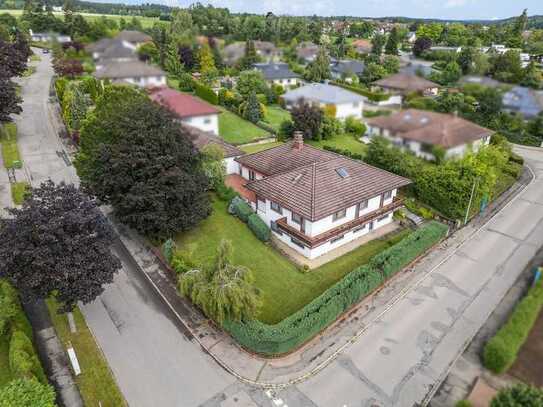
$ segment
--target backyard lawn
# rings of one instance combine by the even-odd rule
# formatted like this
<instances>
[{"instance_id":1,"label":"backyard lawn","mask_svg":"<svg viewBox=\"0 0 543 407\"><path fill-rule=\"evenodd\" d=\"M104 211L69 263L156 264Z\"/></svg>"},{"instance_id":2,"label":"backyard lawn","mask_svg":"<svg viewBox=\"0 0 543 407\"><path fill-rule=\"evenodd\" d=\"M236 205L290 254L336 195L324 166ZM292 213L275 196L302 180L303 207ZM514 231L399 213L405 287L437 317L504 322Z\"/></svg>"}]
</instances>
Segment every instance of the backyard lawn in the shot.
<instances>
[{"instance_id":1,"label":"backyard lawn","mask_svg":"<svg viewBox=\"0 0 543 407\"><path fill-rule=\"evenodd\" d=\"M180 253L198 264L210 264L214 259L219 242L223 238L231 241L234 249L233 259L235 263L247 266L253 271L257 287L261 290L263 304L258 318L263 322L271 324L276 323L298 310L359 265L365 264L372 256L396 243L410 232L403 230L384 240L374 240L339 258L307 273L303 273L291 262L272 247L263 243L257 239L245 224L227 212L227 203L216 199L213 203L213 214L196 228L177 237L176 242Z\"/></svg>"},{"instance_id":2,"label":"backyard lawn","mask_svg":"<svg viewBox=\"0 0 543 407\"><path fill-rule=\"evenodd\" d=\"M76 353L82 372L76 379L77 384L83 398L86 406L125 406L126 404L123 397L118 388L107 363L101 351L97 346L91 333L78 307L73 312L75 323L77 328L77 332L72 334L70 331L66 314L57 314L58 305L54 299L48 299L47 304L52 320L60 339L65 346L69 343L72 345Z\"/></svg>"},{"instance_id":3,"label":"backyard lawn","mask_svg":"<svg viewBox=\"0 0 543 407\"><path fill-rule=\"evenodd\" d=\"M225 109L218 107L223 111L219 116L219 133L222 138L229 143L236 145L245 144L262 138L271 137L271 134L264 130L245 120L233 113Z\"/></svg>"},{"instance_id":4,"label":"backyard lawn","mask_svg":"<svg viewBox=\"0 0 543 407\"><path fill-rule=\"evenodd\" d=\"M278 142L274 142L259 144L243 146L240 148L245 152L250 154L266 150L283 144L283 142L277 141Z\"/></svg>"},{"instance_id":5,"label":"backyard lawn","mask_svg":"<svg viewBox=\"0 0 543 407\"><path fill-rule=\"evenodd\" d=\"M10 369L9 368L9 334L0 335L0 387L8 383L12 378Z\"/></svg>"},{"instance_id":6,"label":"backyard lawn","mask_svg":"<svg viewBox=\"0 0 543 407\"><path fill-rule=\"evenodd\" d=\"M273 128L277 131L279 131L281 123L286 120L290 120L291 118L290 112L276 105L266 106L266 115L263 122Z\"/></svg>"},{"instance_id":7,"label":"backyard lawn","mask_svg":"<svg viewBox=\"0 0 543 407\"><path fill-rule=\"evenodd\" d=\"M318 141L310 140L306 141L313 146L322 148L325 146L329 146L349 151L353 153L364 155L366 151L367 147L365 144L357 140L353 135L346 133L341 133L343 134L336 135L330 139Z\"/></svg>"}]
</instances>

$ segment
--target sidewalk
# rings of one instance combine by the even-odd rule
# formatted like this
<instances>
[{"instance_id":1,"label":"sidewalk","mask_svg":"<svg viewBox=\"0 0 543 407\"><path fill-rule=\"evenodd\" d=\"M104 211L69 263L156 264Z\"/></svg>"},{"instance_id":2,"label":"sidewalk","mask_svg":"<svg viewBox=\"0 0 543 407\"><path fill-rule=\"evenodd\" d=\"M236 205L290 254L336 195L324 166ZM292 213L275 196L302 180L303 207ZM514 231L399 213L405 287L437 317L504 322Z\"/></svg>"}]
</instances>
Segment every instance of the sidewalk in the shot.
<instances>
[{"instance_id":1,"label":"sidewalk","mask_svg":"<svg viewBox=\"0 0 543 407\"><path fill-rule=\"evenodd\" d=\"M532 174L526 168L522 177L510 190L491 205L485 213L444 241L412 267L403 270L380 290L362 301L356 308L301 348L286 356L273 359L268 359L251 354L239 348L230 336L213 325L187 301L180 297L177 293L173 277L160 263L149 245L137 235L121 225L116 225L121 241L136 261L144 274L201 346L211 356L225 369L243 382L264 387L281 388L304 381L322 370L361 336L371 325L375 323L397 302L408 295L413 288L453 255L465 241L473 235L532 180Z\"/></svg>"}]
</instances>

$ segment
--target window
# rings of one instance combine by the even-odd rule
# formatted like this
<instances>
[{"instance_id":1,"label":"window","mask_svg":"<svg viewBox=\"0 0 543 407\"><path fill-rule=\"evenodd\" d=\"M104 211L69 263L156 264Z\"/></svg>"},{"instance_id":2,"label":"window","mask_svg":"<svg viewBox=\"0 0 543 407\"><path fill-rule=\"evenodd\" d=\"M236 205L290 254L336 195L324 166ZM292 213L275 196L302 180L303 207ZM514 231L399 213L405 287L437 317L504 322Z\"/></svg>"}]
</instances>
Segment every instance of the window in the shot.
<instances>
[{"instance_id":1,"label":"window","mask_svg":"<svg viewBox=\"0 0 543 407\"><path fill-rule=\"evenodd\" d=\"M388 191L384 193L383 199L386 200L390 199L392 196L392 191Z\"/></svg>"},{"instance_id":2,"label":"window","mask_svg":"<svg viewBox=\"0 0 543 407\"><path fill-rule=\"evenodd\" d=\"M358 108L359 106L359 102L354 102L353 104L353 108Z\"/></svg>"},{"instance_id":3,"label":"window","mask_svg":"<svg viewBox=\"0 0 543 407\"><path fill-rule=\"evenodd\" d=\"M330 243L333 244L343 239L344 237L344 235L341 235L331 240Z\"/></svg>"},{"instance_id":4,"label":"window","mask_svg":"<svg viewBox=\"0 0 543 407\"><path fill-rule=\"evenodd\" d=\"M353 234L359 233L360 232L366 229L367 224L360 226L356 228L353 230Z\"/></svg>"},{"instance_id":5,"label":"window","mask_svg":"<svg viewBox=\"0 0 543 407\"><path fill-rule=\"evenodd\" d=\"M359 209L362 210L368 208L368 200L364 200L366 201L362 201L359 205Z\"/></svg>"},{"instance_id":6,"label":"window","mask_svg":"<svg viewBox=\"0 0 543 407\"><path fill-rule=\"evenodd\" d=\"M291 242L299 247L303 249L305 248L304 244L298 240L292 237L291 238Z\"/></svg>"},{"instance_id":7,"label":"window","mask_svg":"<svg viewBox=\"0 0 543 407\"><path fill-rule=\"evenodd\" d=\"M345 217L346 217L346 209L343 209L333 214L333 221L336 221Z\"/></svg>"},{"instance_id":8,"label":"window","mask_svg":"<svg viewBox=\"0 0 543 407\"><path fill-rule=\"evenodd\" d=\"M386 216L379 217L377 220L377 222L381 222L387 219L388 219L389 215L384 215Z\"/></svg>"},{"instance_id":9,"label":"window","mask_svg":"<svg viewBox=\"0 0 543 407\"><path fill-rule=\"evenodd\" d=\"M292 212L291 218L294 223L301 224L302 220L302 217L300 215L293 213Z\"/></svg>"},{"instance_id":10,"label":"window","mask_svg":"<svg viewBox=\"0 0 543 407\"><path fill-rule=\"evenodd\" d=\"M243 168L240 164L239 166L239 175L242 176L243 176Z\"/></svg>"},{"instance_id":11,"label":"window","mask_svg":"<svg viewBox=\"0 0 543 407\"><path fill-rule=\"evenodd\" d=\"M204 124L210 124L211 122L211 118L205 118L204 120Z\"/></svg>"},{"instance_id":12,"label":"window","mask_svg":"<svg viewBox=\"0 0 543 407\"><path fill-rule=\"evenodd\" d=\"M282 209L280 205L272 201L270 201L270 205L272 210L280 214L282 214Z\"/></svg>"},{"instance_id":13,"label":"window","mask_svg":"<svg viewBox=\"0 0 543 407\"><path fill-rule=\"evenodd\" d=\"M274 221L271 221L271 230L276 233L282 236L283 233L282 232L277 225L278 224Z\"/></svg>"},{"instance_id":14,"label":"window","mask_svg":"<svg viewBox=\"0 0 543 407\"><path fill-rule=\"evenodd\" d=\"M249 170L249 180L254 181L256 179L255 174L255 172L251 170Z\"/></svg>"}]
</instances>

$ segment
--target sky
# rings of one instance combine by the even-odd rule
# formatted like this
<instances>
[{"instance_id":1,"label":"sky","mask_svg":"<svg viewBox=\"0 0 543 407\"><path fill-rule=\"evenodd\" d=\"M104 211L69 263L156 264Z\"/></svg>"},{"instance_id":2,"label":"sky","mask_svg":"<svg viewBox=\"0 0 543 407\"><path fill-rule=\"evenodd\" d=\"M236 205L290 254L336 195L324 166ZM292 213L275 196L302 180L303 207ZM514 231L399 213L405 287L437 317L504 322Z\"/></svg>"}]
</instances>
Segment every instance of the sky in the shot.
<instances>
[{"instance_id":1,"label":"sky","mask_svg":"<svg viewBox=\"0 0 543 407\"><path fill-rule=\"evenodd\" d=\"M384 0L199 0L203 4L211 4L217 7L227 7L234 12L249 12L261 14L271 11L275 14L306 15L318 14L323 16L338 15L361 16L370 17L397 16L451 19L499 19L519 15L525 7L530 15L543 14L543 0ZM158 2L174 6L186 7L197 0L146 0L150 2ZM138 3L138 0L133 0L129 3Z\"/></svg>"}]
</instances>

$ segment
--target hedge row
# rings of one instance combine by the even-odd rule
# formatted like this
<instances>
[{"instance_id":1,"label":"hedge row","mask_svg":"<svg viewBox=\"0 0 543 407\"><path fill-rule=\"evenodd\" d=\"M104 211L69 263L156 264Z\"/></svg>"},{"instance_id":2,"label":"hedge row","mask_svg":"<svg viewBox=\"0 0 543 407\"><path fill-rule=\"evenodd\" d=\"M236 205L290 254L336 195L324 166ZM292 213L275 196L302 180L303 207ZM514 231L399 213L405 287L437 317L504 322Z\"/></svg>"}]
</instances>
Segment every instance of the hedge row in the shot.
<instances>
[{"instance_id":1,"label":"hedge row","mask_svg":"<svg viewBox=\"0 0 543 407\"><path fill-rule=\"evenodd\" d=\"M258 215L253 213L249 217L247 222L248 226L258 239L264 242L268 242L270 239L271 232L266 224Z\"/></svg>"},{"instance_id":2,"label":"hedge row","mask_svg":"<svg viewBox=\"0 0 543 407\"><path fill-rule=\"evenodd\" d=\"M310 339L333 322L344 312L381 285L389 278L415 259L425 251L443 238L448 230L447 226L437 222L431 222L411 234L395 245L372 258L368 264L358 267L304 307L275 325L268 325L259 321L235 322L226 322L225 327L241 346L249 350L263 355L276 355L288 352L298 347Z\"/></svg>"},{"instance_id":3,"label":"hedge row","mask_svg":"<svg viewBox=\"0 0 543 407\"><path fill-rule=\"evenodd\" d=\"M270 229L260 217L254 213L250 206L242 199L238 195L231 200L228 208L228 212L240 218L243 222L248 224L248 226L258 239L264 242L269 242L271 233Z\"/></svg>"},{"instance_id":4,"label":"hedge row","mask_svg":"<svg viewBox=\"0 0 543 407\"><path fill-rule=\"evenodd\" d=\"M516 307L506 324L501 328L493 338L489 340L485 346L483 356L485 367L496 373L502 373L509 369L514 362L521 347L525 342L537 319L543 307L543 282L540 282L532 288Z\"/></svg>"},{"instance_id":5,"label":"hedge row","mask_svg":"<svg viewBox=\"0 0 543 407\"><path fill-rule=\"evenodd\" d=\"M34 378L38 380L42 383L47 383L47 379L35 350L31 341L23 331L14 331L11 337L9 347L9 362L12 375L16 378L21 378L30 379Z\"/></svg>"},{"instance_id":6,"label":"hedge row","mask_svg":"<svg viewBox=\"0 0 543 407\"><path fill-rule=\"evenodd\" d=\"M326 150L342 155L355 159L362 160L363 158L362 154L356 153L351 152L350 150L338 148L335 147L330 145L324 145L322 149Z\"/></svg>"},{"instance_id":7,"label":"hedge row","mask_svg":"<svg viewBox=\"0 0 543 407\"><path fill-rule=\"evenodd\" d=\"M202 99L214 105L217 105L219 101L218 98L217 94L209 87L203 84L196 81L195 80L194 85L195 94Z\"/></svg>"},{"instance_id":8,"label":"hedge row","mask_svg":"<svg viewBox=\"0 0 543 407\"><path fill-rule=\"evenodd\" d=\"M332 84L361 95L366 97L369 100L375 102L380 102L388 100L391 96L389 94L373 92L369 90L358 87L359 86L350 85L338 82L332 82Z\"/></svg>"}]
</instances>

